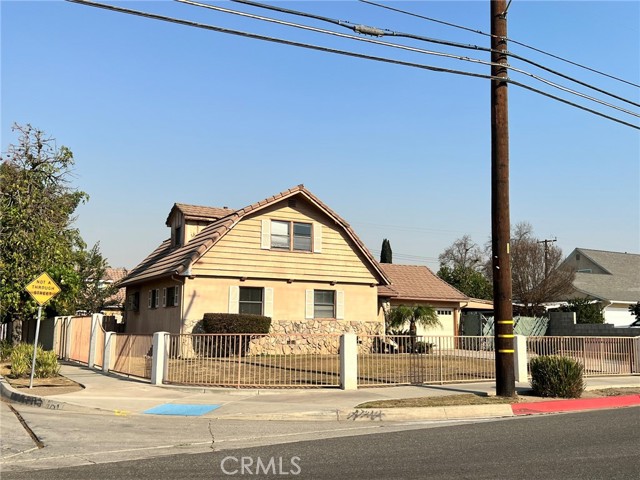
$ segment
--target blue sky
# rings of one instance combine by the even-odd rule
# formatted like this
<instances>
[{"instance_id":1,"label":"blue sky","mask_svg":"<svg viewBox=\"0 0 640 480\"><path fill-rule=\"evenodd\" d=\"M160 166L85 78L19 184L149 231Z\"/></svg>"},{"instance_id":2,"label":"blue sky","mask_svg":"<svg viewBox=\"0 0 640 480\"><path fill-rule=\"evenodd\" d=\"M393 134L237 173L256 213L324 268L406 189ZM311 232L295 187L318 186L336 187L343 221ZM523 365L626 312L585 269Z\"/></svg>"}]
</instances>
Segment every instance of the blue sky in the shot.
<instances>
[{"instance_id":1,"label":"blue sky","mask_svg":"<svg viewBox=\"0 0 640 480\"><path fill-rule=\"evenodd\" d=\"M1 1L2 151L17 138L10 132L12 123L29 123L49 133L75 153L75 185L90 194L90 201L78 209L77 225L88 244L98 242L112 266L132 268L170 234L164 222L173 202L239 208L301 183L347 220L377 257L383 237L390 239L395 263L420 263L438 270L437 256L456 239L468 233L481 246L490 236L490 102L488 81L363 60L258 41L57 1ZM566 255L575 247L640 253L640 137L637 131L511 85L509 91L512 225L527 220L539 238L555 238ZM509 10L509 37L640 84L640 2L529 2L514 0ZM449 68L488 73L488 67L329 37L166 1L121 2L117 5L261 34ZM488 47L487 37L356 2L271 2L277 5L361 24ZM390 2L391 6L489 32L489 1L437 2ZM640 90L511 44L509 50L639 103ZM228 2L214 2L225 7L348 33L325 23L263 11ZM425 43L387 39L423 48L488 60L486 54ZM515 61L517 66L572 87L568 82ZM513 78L550 91L534 80L512 74ZM611 111L614 115L638 125L637 118Z\"/></svg>"}]
</instances>

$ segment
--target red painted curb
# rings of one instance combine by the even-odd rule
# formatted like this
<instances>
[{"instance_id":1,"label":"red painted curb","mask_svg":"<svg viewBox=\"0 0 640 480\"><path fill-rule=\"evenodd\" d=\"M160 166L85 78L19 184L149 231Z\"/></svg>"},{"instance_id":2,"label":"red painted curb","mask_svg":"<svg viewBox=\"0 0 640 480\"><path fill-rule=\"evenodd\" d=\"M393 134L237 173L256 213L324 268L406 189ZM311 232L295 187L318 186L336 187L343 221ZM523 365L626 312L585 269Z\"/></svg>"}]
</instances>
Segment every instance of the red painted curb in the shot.
<instances>
[{"instance_id":1,"label":"red painted curb","mask_svg":"<svg viewBox=\"0 0 640 480\"><path fill-rule=\"evenodd\" d=\"M514 415L528 415L544 413L554 413L558 412L620 407L640 405L640 394L634 394L634 395L616 396L595 398L548 401L513 404L511 405Z\"/></svg>"}]
</instances>

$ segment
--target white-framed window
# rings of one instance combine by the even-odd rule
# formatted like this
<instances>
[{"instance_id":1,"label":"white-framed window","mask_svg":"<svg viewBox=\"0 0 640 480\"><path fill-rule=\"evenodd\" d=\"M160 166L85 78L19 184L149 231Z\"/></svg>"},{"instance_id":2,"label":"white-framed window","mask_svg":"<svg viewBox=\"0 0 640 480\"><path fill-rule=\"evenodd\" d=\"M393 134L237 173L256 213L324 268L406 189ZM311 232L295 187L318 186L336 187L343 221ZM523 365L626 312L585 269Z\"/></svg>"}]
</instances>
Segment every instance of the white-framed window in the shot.
<instances>
[{"instance_id":1,"label":"white-framed window","mask_svg":"<svg viewBox=\"0 0 640 480\"><path fill-rule=\"evenodd\" d=\"M314 290L314 318L335 318L335 291L331 290Z\"/></svg>"},{"instance_id":2,"label":"white-framed window","mask_svg":"<svg viewBox=\"0 0 640 480\"><path fill-rule=\"evenodd\" d=\"M264 289L259 287L239 287L239 306L238 313L243 314L263 315L263 295Z\"/></svg>"},{"instance_id":3,"label":"white-framed window","mask_svg":"<svg viewBox=\"0 0 640 480\"><path fill-rule=\"evenodd\" d=\"M436 311L437 315L452 315L452 310L438 310Z\"/></svg>"},{"instance_id":4,"label":"white-framed window","mask_svg":"<svg viewBox=\"0 0 640 480\"><path fill-rule=\"evenodd\" d=\"M312 252L312 224L310 223L289 221L271 220L271 240L270 245L272 249L280 249L294 251L303 251Z\"/></svg>"},{"instance_id":5,"label":"white-framed window","mask_svg":"<svg viewBox=\"0 0 640 480\"><path fill-rule=\"evenodd\" d=\"M261 234L261 248L269 250L278 250L300 252L305 252L322 253L322 224L315 222L303 222L280 220L262 219Z\"/></svg>"},{"instance_id":6,"label":"white-framed window","mask_svg":"<svg viewBox=\"0 0 640 480\"><path fill-rule=\"evenodd\" d=\"M338 290L325 290L320 289L316 290L306 290L306 300L305 317L309 319L313 318L318 319L329 318L334 319L344 319L344 291Z\"/></svg>"},{"instance_id":7,"label":"white-framed window","mask_svg":"<svg viewBox=\"0 0 640 480\"><path fill-rule=\"evenodd\" d=\"M180 286L171 286L173 287L163 288L163 299L162 303L163 307L174 307L179 305L179 298Z\"/></svg>"},{"instance_id":8,"label":"white-framed window","mask_svg":"<svg viewBox=\"0 0 640 480\"><path fill-rule=\"evenodd\" d=\"M274 309L274 289L270 287L250 287L230 286L229 291L229 300L228 313L234 313L255 314L269 317L273 317Z\"/></svg>"},{"instance_id":9,"label":"white-framed window","mask_svg":"<svg viewBox=\"0 0 640 480\"><path fill-rule=\"evenodd\" d=\"M160 295L160 290L158 289L151 289L148 293L148 308L150 309L154 309L159 307Z\"/></svg>"}]
</instances>

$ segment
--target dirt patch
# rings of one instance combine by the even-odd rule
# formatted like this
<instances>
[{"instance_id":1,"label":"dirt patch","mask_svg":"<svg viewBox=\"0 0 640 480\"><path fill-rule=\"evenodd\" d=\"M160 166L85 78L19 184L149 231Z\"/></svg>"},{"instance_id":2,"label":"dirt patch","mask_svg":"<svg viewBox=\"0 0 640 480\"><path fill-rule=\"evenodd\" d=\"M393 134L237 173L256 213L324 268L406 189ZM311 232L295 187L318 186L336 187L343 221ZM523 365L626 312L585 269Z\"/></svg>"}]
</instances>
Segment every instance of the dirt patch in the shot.
<instances>
[{"instance_id":1,"label":"dirt patch","mask_svg":"<svg viewBox=\"0 0 640 480\"><path fill-rule=\"evenodd\" d=\"M522 393L515 398L509 398L492 396L488 396L480 394L462 394L432 397L422 397L403 399L382 400L363 403L354 408L396 408L419 407L430 407L491 404L506 404L523 403L535 401L556 400L560 400L557 398L543 398L535 396L531 392L527 391ZM627 395L640 394L640 387L630 387L628 388L613 388L597 390L585 391L581 398L591 398Z\"/></svg>"},{"instance_id":2,"label":"dirt patch","mask_svg":"<svg viewBox=\"0 0 640 480\"><path fill-rule=\"evenodd\" d=\"M49 396L76 392L84 389L83 386L63 376L59 375L55 377L47 378L33 378L33 387L29 389L30 378L17 378L19 379L10 378L11 371L9 363L2 363L0 366L0 374L13 388L21 393L42 396Z\"/></svg>"}]
</instances>

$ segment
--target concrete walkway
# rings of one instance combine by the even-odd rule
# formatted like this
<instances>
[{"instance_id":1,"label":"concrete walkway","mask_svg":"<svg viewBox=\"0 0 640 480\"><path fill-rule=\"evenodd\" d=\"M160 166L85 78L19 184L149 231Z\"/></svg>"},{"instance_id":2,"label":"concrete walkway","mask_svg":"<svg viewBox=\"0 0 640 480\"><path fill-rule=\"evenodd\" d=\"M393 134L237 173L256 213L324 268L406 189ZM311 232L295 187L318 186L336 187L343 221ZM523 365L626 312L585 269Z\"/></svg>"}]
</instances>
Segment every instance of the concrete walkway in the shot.
<instances>
[{"instance_id":1,"label":"concrete walkway","mask_svg":"<svg viewBox=\"0 0 640 480\"><path fill-rule=\"evenodd\" d=\"M85 387L82 391L60 395L41 397L30 395L28 389L15 390L5 379L0 379L2 396L13 402L54 410L103 412L112 415L131 415L154 414L181 415L225 419L270 420L312 420L317 421L366 420L395 421L503 417L515 415L635 405L640 405L640 395L631 395L620 405L620 397L585 399L575 404L565 403L571 401L555 401L552 409L549 400L538 399L547 407L535 409L536 398L530 398L527 407L514 410L510 404L502 404L421 408L357 409L357 405L369 401L472 393L486 395L495 395L495 382L419 386L405 386L361 389L353 391L334 389L233 389L166 386L153 386L146 381L110 374L69 363L61 366L61 374ZM640 386L640 376L624 376L620 377L596 377L587 379L587 389ZM529 384L517 384L518 393L524 393L530 389Z\"/></svg>"}]
</instances>

